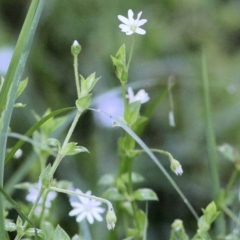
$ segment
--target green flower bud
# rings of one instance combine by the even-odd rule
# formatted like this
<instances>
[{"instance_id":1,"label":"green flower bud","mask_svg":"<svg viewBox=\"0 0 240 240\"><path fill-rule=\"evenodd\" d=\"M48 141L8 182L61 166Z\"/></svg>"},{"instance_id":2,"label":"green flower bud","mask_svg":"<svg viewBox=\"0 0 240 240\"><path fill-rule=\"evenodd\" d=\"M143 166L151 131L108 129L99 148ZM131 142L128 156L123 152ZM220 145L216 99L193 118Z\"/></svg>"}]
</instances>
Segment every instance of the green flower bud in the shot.
<instances>
[{"instance_id":1,"label":"green flower bud","mask_svg":"<svg viewBox=\"0 0 240 240\"><path fill-rule=\"evenodd\" d=\"M110 208L109 208L107 213L106 216L107 227L109 230L114 229L117 219L115 213L113 209L113 207L112 207Z\"/></svg>"},{"instance_id":2,"label":"green flower bud","mask_svg":"<svg viewBox=\"0 0 240 240\"><path fill-rule=\"evenodd\" d=\"M171 166L170 166L172 171L175 172L176 175L182 175L183 172L181 164L179 163L180 162L174 159L171 159Z\"/></svg>"},{"instance_id":3,"label":"green flower bud","mask_svg":"<svg viewBox=\"0 0 240 240\"><path fill-rule=\"evenodd\" d=\"M73 43L73 45L71 47L71 53L74 55L78 55L80 53L81 49L81 47L77 40L76 39Z\"/></svg>"}]
</instances>

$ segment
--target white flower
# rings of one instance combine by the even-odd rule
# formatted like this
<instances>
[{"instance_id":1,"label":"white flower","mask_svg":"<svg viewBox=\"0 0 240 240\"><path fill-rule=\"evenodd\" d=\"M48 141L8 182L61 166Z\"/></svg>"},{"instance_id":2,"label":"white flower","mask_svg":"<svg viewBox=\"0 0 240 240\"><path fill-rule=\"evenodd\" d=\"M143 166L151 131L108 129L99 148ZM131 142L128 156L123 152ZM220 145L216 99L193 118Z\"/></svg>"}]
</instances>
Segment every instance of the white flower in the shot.
<instances>
[{"instance_id":1,"label":"white flower","mask_svg":"<svg viewBox=\"0 0 240 240\"><path fill-rule=\"evenodd\" d=\"M0 75L5 75L8 69L13 53L13 51L14 51L12 47L4 47L0 49Z\"/></svg>"},{"instance_id":2,"label":"white flower","mask_svg":"<svg viewBox=\"0 0 240 240\"><path fill-rule=\"evenodd\" d=\"M170 111L169 114L169 123L171 127L175 127L176 126L175 121L174 115L173 111Z\"/></svg>"},{"instance_id":3,"label":"white flower","mask_svg":"<svg viewBox=\"0 0 240 240\"><path fill-rule=\"evenodd\" d=\"M76 220L77 222L81 222L84 218L88 218L87 219L90 224L93 224L95 218L98 221L102 221L103 219L101 215L99 215L105 211L105 209L98 206L102 205L101 204L101 202L96 200L85 197L79 196L76 197L77 200L71 198L70 201L71 206L74 208L69 214L71 216L77 216ZM86 194L86 195L91 195L91 191L87 191ZM76 192L83 193L78 189L76 189Z\"/></svg>"},{"instance_id":4,"label":"white flower","mask_svg":"<svg viewBox=\"0 0 240 240\"><path fill-rule=\"evenodd\" d=\"M105 112L109 114L114 117L118 118L118 117L123 115L123 102L120 96L118 96L114 91L113 93L109 92L110 93L104 94L102 96L95 98L95 105L97 109L100 109ZM94 113L94 117L97 124L101 125L103 127L108 127L106 128L112 127L112 119L109 118L102 114L96 113Z\"/></svg>"},{"instance_id":5,"label":"white flower","mask_svg":"<svg viewBox=\"0 0 240 240\"><path fill-rule=\"evenodd\" d=\"M182 175L183 174L183 170L181 164L179 163L180 162L174 159L172 159L171 162L171 168L173 172L175 172L176 175Z\"/></svg>"},{"instance_id":6,"label":"white flower","mask_svg":"<svg viewBox=\"0 0 240 240\"><path fill-rule=\"evenodd\" d=\"M130 35L134 33L137 33L143 35L147 32L143 29L139 27L141 26L147 22L147 21L148 20L144 19L139 20L141 16L142 12L139 12L136 20L133 19L133 15L134 15L133 11L131 9L129 10L128 11L128 18L125 17L121 15L118 15L118 19L124 24L120 24L119 26L121 30L121 31L126 33L126 35Z\"/></svg>"},{"instance_id":7,"label":"white flower","mask_svg":"<svg viewBox=\"0 0 240 240\"><path fill-rule=\"evenodd\" d=\"M15 152L14 157L15 158L17 159L21 157L23 152L22 149L19 149Z\"/></svg>"},{"instance_id":8,"label":"white flower","mask_svg":"<svg viewBox=\"0 0 240 240\"><path fill-rule=\"evenodd\" d=\"M38 183L34 184L34 186L29 188L28 190L29 192L27 196L26 195L26 200L30 202L34 202L33 203L36 201L39 191L38 184L36 184ZM51 206L51 201L56 198L57 194L57 193L52 191L48 193L47 196L45 204L45 207L50 208ZM40 203L42 203L43 199L41 198L39 202Z\"/></svg>"},{"instance_id":9,"label":"white flower","mask_svg":"<svg viewBox=\"0 0 240 240\"><path fill-rule=\"evenodd\" d=\"M112 207L108 210L106 217L107 227L109 230L114 229L117 219L114 211Z\"/></svg>"},{"instance_id":10,"label":"white flower","mask_svg":"<svg viewBox=\"0 0 240 240\"><path fill-rule=\"evenodd\" d=\"M149 101L150 98L149 97L147 93L144 89L139 90L135 96L134 93L131 87L128 87L128 93L126 97L129 99L129 103L131 103L136 101L140 101L141 103L142 104L148 101Z\"/></svg>"}]
</instances>

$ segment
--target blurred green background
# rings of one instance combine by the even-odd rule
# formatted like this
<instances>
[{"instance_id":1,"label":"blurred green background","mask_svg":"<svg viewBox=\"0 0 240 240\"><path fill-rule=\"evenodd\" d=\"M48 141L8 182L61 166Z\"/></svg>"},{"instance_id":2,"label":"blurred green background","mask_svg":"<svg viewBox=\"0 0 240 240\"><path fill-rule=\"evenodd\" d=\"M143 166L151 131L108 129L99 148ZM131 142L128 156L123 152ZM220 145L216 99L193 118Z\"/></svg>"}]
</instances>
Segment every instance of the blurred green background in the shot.
<instances>
[{"instance_id":1,"label":"blurred green background","mask_svg":"<svg viewBox=\"0 0 240 240\"><path fill-rule=\"evenodd\" d=\"M166 90L168 77L173 76L175 81L173 93L176 128L169 127L168 114L170 110L168 95L163 99L155 109L142 137L149 147L170 151L182 164L184 172L183 176L176 176L170 171L168 160L163 156L158 157L198 212L211 201L211 184L207 160L205 115L201 73L201 48L205 48L209 73L213 118L217 144L229 143L238 148L240 139L239 132L240 107L239 103L240 77L240 0L224 0L152 0L148 1L134 0L90 0L86 1L74 0L52 0L46 2L33 44L24 77L29 77L29 85L19 101L28 104L24 109L15 109L11 125L13 132L24 133L35 121L32 110L41 116L49 107L53 110L74 105L76 94L70 47L75 39L83 46L79 59L79 72L86 77L93 72L102 77L94 89L94 107L99 107L98 96L106 97L109 91L119 87L119 82L115 77L110 55L114 55L124 42L129 53L132 38L119 31L117 15L127 16L128 9L132 9L135 14L143 10L142 18L149 20L143 27L148 33L143 36L135 36L135 47L130 72L129 83L145 89L149 93L151 101L143 105L142 112L143 116L153 100ZM55 176L59 180L72 181L75 186L85 191L91 189L95 195L100 195L105 189L97 184L99 178L106 173L117 173L117 140L122 130L103 127L93 112L87 112L81 119L72 139L90 150L90 154L85 153L64 159ZM168 239L173 220L179 218L183 220L190 236L196 229L196 221L178 195L149 158L144 154L135 160L134 171L140 172L147 180L139 186L152 188L158 194L159 202L149 202L149 239ZM3 0L0 3L0 65L5 61L1 54L4 49L13 49L31 1ZM20 181L37 182L40 167L32 152L32 147L27 144L23 148L23 156L6 167L6 183L10 180L15 171L32 155L33 160ZM77 232L77 225L74 218L69 217L70 206L66 196L60 194L54 207L55 214L53 218L71 235ZM219 155L219 171L223 187L229 179L234 166ZM99 239L99 232L104 237L107 232L103 223L95 223L93 227L93 239ZM63 125L63 133L59 137L62 142L67 125ZM25 193L21 192L20 200L24 201ZM16 140L10 139L9 148ZM12 196L18 201L19 193ZM120 105L112 106L115 111ZM3 69L1 75L5 74Z\"/></svg>"}]
</instances>

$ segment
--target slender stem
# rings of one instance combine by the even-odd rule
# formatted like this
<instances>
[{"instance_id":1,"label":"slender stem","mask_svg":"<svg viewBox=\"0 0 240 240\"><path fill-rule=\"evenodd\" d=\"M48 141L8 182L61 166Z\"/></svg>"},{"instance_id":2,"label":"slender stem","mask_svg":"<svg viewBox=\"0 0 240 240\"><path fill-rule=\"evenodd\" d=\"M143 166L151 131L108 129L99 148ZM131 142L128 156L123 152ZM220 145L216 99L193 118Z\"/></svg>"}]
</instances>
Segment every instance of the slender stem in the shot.
<instances>
[{"instance_id":1,"label":"slender stem","mask_svg":"<svg viewBox=\"0 0 240 240\"><path fill-rule=\"evenodd\" d=\"M125 82L121 82L122 95L124 107L124 112L125 112L127 104L126 91L126 86Z\"/></svg>"},{"instance_id":2,"label":"slender stem","mask_svg":"<svg viewBox=\"0 0 240 240\"><path fill-rule=\"evenodd\" d=\"M132 43L129 57L127 65L127 70L129 70L129 68L132 58L134 46L135 41L134 40L134 34L132 37Z\"/></svg>"},{"instance_id":3,"label":"slender stem","mask_svg":"<svg viewBox=\"0 0 240 240\"><path fill-rule=\"evenodd\" d=\"M102 111L97 110L89 108L89 110L96 111L94 112L99 112L105 115L110 117L131 136L145 151L152 160L155 163L165 176L177 192L179 194L183 201L196 219L198 220L198 215L194 209L191 204L180 189L175 182L162 165L156 157L143 141L138 137L136 133L131 130L128 126L121 121L114 117Z\"/></svg>"},{"instance_id":4,"label":"slender stem","mask_svg":"<svg viewBox=\"0 0 240 240\"><path fill-rule=\"evenodd\" d=\"M208 157L210 172L212 187L212 196L215 201L216 201L220 190L220 182L218 172L217 155L216 148L217 150L216 143L214 129L212 119L212 114L210 100L210 92L208 75L207 64L206 56L204 50L202 52L202 77L203 83L204 97L205 105L206 121L207 133L206 131L208 153ZM224 217L222 214L218 217L216 221L216 230L217 234L224 234L226 230L226 226L225 224Z\"/></svg>"},{"instance_id":5,"label":"slender stem","mask_svg":"<svg viewBox=\"0 0 240 240\"><path fill-rule=\"evenodd\" d=\"M55 187L50 186L49 189L50 190L63 193L71 195L74 195L84 197L91 199L92 199L103 202L103 203L107 204L109 209L113 208L112 205L112 204L109 200L102 198L91 195L83 194L85 193L80 193L75 191L67 190Z\"/></svg>"},{"instance_id":6,"label":"slender stem","mask_svg":"<svg viewBox=\"0 0 240 240\"><path fill-rule=\"evenodd\" d=\"M45 189L43 188L41 188L38 194L37 198L32 207L28 215L29 220L32 216L38 204L39 200L40 200L43 193ZM15 238L14 240L20 240L24 234L20 234L18 233ZM25 231L28 225L28 223L26 220L23 226L23 232Z\"/></svg>"},{"instance_id":7,"label":"slender stem","mask_svg":"<svg viewBox=\"0 0 240 240\"><path fill-rule=\"evenodd\" d=\"M77 90L77 95L79 99L81 94L81 89L79 77L78 68L78 55L76 54L74 54L74 62L73 67L74 65L74 71L75 79Z\"/></svg>"}]
</instances>

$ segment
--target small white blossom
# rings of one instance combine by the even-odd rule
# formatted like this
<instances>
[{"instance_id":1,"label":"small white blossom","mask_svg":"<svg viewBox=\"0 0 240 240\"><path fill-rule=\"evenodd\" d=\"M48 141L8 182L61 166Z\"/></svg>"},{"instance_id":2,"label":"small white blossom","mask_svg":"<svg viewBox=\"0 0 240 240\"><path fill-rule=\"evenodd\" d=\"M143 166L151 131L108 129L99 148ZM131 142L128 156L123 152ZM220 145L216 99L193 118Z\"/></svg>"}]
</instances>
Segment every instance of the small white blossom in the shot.
<instances>
[{"instance_id":1,"label":"small white blossom","mask_svg":"<svg viewBox=\"0 0 240 240\"><path fill-rule=\"evenodd\" d=\"M128 10L128 18L125 17L121 15L118 15L118 19L124 24L120 24L119 26L121 30L121 31L126 33L126 35L130 35L134 33L140 34L143 35L147 32L143 29L139 27L141 26L147 22L147 20L145 19L140 19L142 12L139 12L137 17L138 18L134 20L133 16L134 14L132 10L130 10L132 9Z\"/></svg>"},{"instance_id":2,"label":"small white blossom","mask_svg":"<svg viewBox=\"0 0 240 240\"><path fill-rule=\"evenodd\" d=\"M176 126L175 121L174 115L173 111L170 111L169 114L169 123L171 127L175 127Z\"/></svg>"},{"instance_id":3,"label":"small white blossom","mask_svg":"<svg viewBox=\"0 0 240 240\"><path fill-rule=\"evenodd\" d=\"M109 230L114 229L117 219L114 211L112 207L108 210L106 217L107 227Z\"/></svg>"},{"instance_id":4,"label":"small white blossom","mask_svg":"<svg viewBox=\"0 0 240 240\"><path fill-rule=\"evenodd\" d=\"M27 201L32 202L34 203L36 200L39 192L39 188L37 183L32 187L31 187L28 189L29 193L27 194L26 199ZM47 196L45 204L45 207L50 208L51 206L51 201L55 199L57 195L57 193L52 191L48 193ZM41 198L39 202L40 203L42 203L43 199Z\"/></svg>"},{"instance_id":5,"label":"small white blossom","mask_svg":"<svg viewBox=\"0 0 240 240\"><path fill-rule=\"evenodd\" d=\"M71 205L74 209L71 211L69 213L70 216L77 216L76 219L77 222L81 222L84 218L88 218L87 219L90 224L93 224L95 219L98 221L102 221L103 219L101 215L99 215L105 211L105 209L100 207L99 207L102 203L99 201L85 197L80 196L76 196L76 200L72 198L70 198L70 203ZM87 191L85 194L90 196L91 195L91 191ZM82 193L83 192L78 189L76 189L76 192Z\"/></svg>"},{"instance_id":6,"label":"small white blossom","mask_svg":"<svg viewBox=\"0 0 240 240\"><path fill-rule=\"evenodd\" d=\"M0 75L5 75L8 69L13 53L14 49L11 47L2 47L4 48L0 48Z\"/></svg>"},{"instance_id":7,"label":"small white blossom","mask_svg":"<svg viewBox=\"0 0 240 240\"><path fill-rule=\"evenodd\" d=\"M171 162L171 168L173 172L175 172L176 175L182 175L183 174L183 170L181 164L179 163L180 162L174 159L172 159Z\"/></svg>"},{"instance_id":8,"label":"small white blossom","mask_svg":"<svg viewBox=\"0 0 240 240\"><path fill-rule=\"evenodd\" d=\"M19 149L15 152L14 157L15 158L17 159L21 157L23 152L22 149Z\"/></svg>"},{"instance_id":9,"label":"small white blossom","mask_svg":"<svg viewBox=\"0 0 240 240\"><path fill-rule=\"evenodd\" d=\"M144 89L139 90L136 94L135 96L134 93L131 87L128 87L128 93L126 97L129 99L129 103L135 102L136 101L140 101L141 103L142 104L148 101L149 101L150 98L149 97L147 93Z\"/></svg>"}]
</instances>

